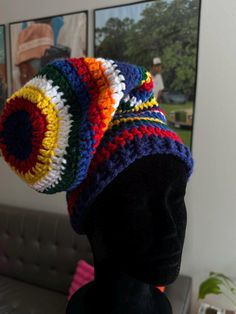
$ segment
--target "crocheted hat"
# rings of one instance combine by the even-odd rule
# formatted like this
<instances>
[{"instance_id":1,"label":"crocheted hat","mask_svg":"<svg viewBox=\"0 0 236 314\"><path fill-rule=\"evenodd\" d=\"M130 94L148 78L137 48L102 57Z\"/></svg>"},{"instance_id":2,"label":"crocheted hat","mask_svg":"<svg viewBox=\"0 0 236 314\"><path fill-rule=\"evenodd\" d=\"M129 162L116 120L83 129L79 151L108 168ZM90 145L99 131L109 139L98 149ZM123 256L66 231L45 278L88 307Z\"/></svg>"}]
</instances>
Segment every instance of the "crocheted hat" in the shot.
<instances>
[{"instance_id":1,"label":"crocheted hat","mask_svg":"<svg viewBox=\"0 0 236 314\"><path fill-rule=\"evenodd\" d=\"M5 159L16 173L31 187L37 191L50 194L62 191L67 191L68 210L70 215L72 225L78 233L84 233L83 226L83 221L88 208L96 197L116 176L137 159L152 154L171 154L182 160L185 164L189 177L192 171L193 163L190 151L176 134L168 128L165 117L153 95L153 82L150 74L142 67L122 62L117 62L100 58L75 58L55 61L45 67L21 89L13 94L7 101L2 115L0 119L0 148Z\"/></svg>"}]
</instances>

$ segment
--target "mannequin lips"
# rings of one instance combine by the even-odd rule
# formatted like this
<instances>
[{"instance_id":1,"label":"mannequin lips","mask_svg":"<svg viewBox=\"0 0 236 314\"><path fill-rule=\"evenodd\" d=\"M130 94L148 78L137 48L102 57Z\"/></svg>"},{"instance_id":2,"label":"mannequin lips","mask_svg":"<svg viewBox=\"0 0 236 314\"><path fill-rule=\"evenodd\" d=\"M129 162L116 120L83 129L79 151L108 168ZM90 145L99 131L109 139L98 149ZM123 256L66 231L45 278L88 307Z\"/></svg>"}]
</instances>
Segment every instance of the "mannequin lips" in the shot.
<instances>
[{"instance_id":1,"label":"mannequin lips","mask_svg":"<svg viewBox=\"0 0 236 314\"><path fill-rule=\"evenodd\" d=\"M177 251L179 252L165 254L157 255L153 259L151 256L148 260L149 263L158 263L160 266L161 264L165 265L167 261L173 261L173 262L177 259L179 259L182 254L182 251Z\"/></svg>"},{"instance_id":2,"label":"mannequin lips","mask_svg":"<svg viewBox=\"0 0 236 314\"><path fill-rule=\"evenodd\" d=\"M145 282L149 284L159 285L160 286L169 284L173 282L177 277L179 273L181 262L181 257L177 257L174 261L171 259L167 259L160 264L159 261L151 261L153 262L146 261L146 263L139 264L133 265L126 265L124 270L123 271L127 273L138 280Z\"/></svg>"},{"instance_id":3,"label":"mannequin lips","mask_svg":"<svg viewBox=\"0 0 236 314\"><path fill-rule=\"evenodd\" d=\"M135 262L135 264L136 268L142 268L144 267L148 269L148 267L154 267L161 268L174 267L180 263L182 252L177 252L179 253L169 254L164 255L166 256L159 257L158 255L151 257L147 257L147 256L142 259L135 259L135 261L133 261L133 266Z\"/></svg>"}]
</instances>

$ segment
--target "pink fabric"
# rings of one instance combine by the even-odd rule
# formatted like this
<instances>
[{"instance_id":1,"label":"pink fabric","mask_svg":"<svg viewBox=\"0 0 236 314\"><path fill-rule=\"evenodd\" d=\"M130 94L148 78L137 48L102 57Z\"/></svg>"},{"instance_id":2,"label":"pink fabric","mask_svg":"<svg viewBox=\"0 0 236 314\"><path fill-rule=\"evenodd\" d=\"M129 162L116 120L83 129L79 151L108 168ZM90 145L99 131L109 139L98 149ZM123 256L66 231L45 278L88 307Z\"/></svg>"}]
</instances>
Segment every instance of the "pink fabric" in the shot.
<instances>
[{"instance_id":1,"label":"pink fabric","mask_svg":"<svg viewBox=\"0 0 236 314\"><path fill-rule=\"evenodd\" d=\"M74 274L69 290L69 293L67 299L69 300L76 291L83 286L88 283L94 280L94 267L90 265L84 260L80 260L77 264L75 273Z\"/></svg>"}]
</instances>

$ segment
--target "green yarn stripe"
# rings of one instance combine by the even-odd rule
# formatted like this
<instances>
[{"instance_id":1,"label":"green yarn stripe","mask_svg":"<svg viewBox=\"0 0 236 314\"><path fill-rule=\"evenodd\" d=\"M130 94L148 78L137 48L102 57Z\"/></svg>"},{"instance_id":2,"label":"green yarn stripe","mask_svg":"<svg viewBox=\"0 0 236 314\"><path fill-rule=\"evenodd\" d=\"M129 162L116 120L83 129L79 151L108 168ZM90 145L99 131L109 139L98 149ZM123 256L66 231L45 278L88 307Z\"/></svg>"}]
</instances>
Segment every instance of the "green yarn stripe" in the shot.
<instances>
[{"instance_id":1,"label":"green yarn stripe","mask_svg":"<svg viewBox=\"0 0 236 314\"><path fill-rule=\"evenodd\" d=\"M36 75L44 75L49 80L53 81L52 85L55 87L57 86L59 87L59 91L63 93L63 97L66 101L66 104L69 108L69 112L72 116L72 127L69 134L68 145L66 149L66 153L64 157L67 161L64 172L60 181L55 188L52 187L47 189L44 193L51 194L57 193L58 189L62 190L66 190L74 181L76 172L77 164L80 157L79 150L78 140L79 130L80 117L81 115L79 111L78 100L75 94L71 88L69 83L67 79L60 70L51 65L47 65Z\"/></svg>"}]
</instances>

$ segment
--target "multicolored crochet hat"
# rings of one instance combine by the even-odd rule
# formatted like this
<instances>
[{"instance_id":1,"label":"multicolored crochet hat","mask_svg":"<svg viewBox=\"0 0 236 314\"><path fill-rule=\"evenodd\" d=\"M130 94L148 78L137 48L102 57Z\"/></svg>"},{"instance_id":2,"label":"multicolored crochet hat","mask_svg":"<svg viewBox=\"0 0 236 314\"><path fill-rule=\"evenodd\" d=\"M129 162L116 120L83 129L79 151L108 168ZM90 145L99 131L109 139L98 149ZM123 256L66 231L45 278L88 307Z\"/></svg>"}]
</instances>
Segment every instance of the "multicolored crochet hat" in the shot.
<instances>
[{"instance_id":1,"label":"multicolored crochet hat","mask_svg":"<svg viewBox=\"0 0 236 314\"><path fill-rule=\"evenodd\" d=\"M121 62L99 58L74 58L54 61L45 67L21 89L13 94L7 101L0 119L0 148L5 159L16 173L31 187L39 192L51 194L62 191L67 191L68 210L70 215L72 225L78 233L84 233L83 221L88 208L96 197L116 176L137 159L153 154L171 154L182 160L185 164L189 177L192 171L193 163L190 151L176 134L168 128L165 117L153 95L153 84L151 76L143 67Z\"/></svg>"}]
</instances>

